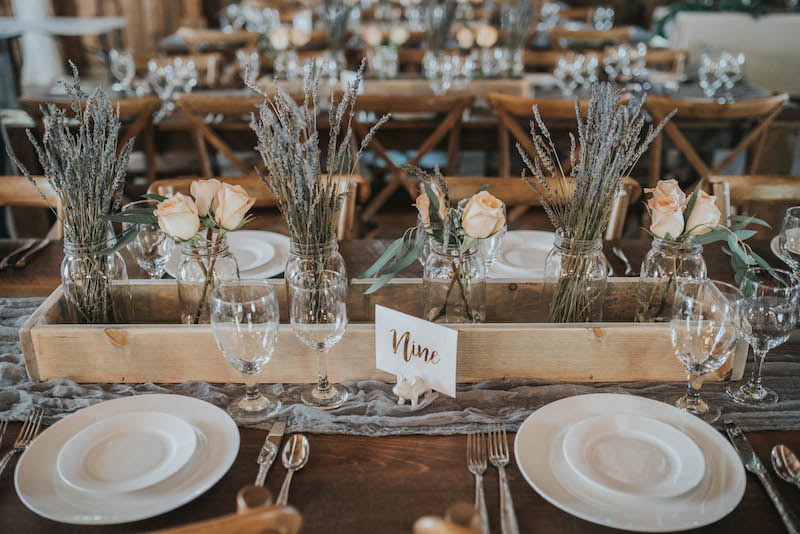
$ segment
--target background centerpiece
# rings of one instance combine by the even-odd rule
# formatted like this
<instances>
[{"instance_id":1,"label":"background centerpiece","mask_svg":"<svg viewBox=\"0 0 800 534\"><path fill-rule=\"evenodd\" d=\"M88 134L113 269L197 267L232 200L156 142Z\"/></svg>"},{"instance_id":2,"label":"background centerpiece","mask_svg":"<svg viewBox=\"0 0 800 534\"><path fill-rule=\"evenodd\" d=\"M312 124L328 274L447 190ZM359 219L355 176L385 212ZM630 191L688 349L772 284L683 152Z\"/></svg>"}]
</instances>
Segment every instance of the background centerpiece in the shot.
<instances>
[{"instance_id":1,"label":"background centerpiece","mask_svg":"<svg viewBox=\"0 0 800 534\"><path fill-rule=\"evenodd\" d=\"M533 177L528 179L523 168L522 177L537 193L546 212L556 229L556 242L546 261L543 297L548 307L549 322L578 322L602 320L608 273L608 263L602 252L602 238L624 179L630 172L672 114L656 126L651 125L645 135L641 136L645 121L642 109L644 98L633 98L625 104L621 103L621 94L608 83L594 85L585 117L576 99L575 106L578 129L578 139L570 133L571 147L570 151L571 171L565 173L553 141L537 109L533 106L535 121L531 121L531 134L536 153L532 159L518 142L517 148Z\"/></svg>"}]
</instances>

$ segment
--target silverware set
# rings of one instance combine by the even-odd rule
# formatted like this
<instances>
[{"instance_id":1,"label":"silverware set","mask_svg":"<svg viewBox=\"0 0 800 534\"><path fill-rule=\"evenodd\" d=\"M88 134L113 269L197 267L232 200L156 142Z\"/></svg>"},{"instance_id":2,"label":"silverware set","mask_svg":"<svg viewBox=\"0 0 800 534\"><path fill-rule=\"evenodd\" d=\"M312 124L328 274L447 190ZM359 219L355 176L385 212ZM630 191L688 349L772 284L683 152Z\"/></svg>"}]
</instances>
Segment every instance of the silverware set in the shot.
<instances>
[{"instance_id":1,"label":"silverware set","mask_svg":"<svg viewBox=\"0 0 800 534\"><path fill-rule=\"evenodd\" d=\"M759 458L755 453L746 437L736 423L730 420L725 420L724 425L729 438L740 456L746 470L756 475L762 484L773 503L787 530L791 534L800 534L800 522L794 513L785 502ZM782 445L777 445L772 452L772 464L779 476L791 483L797 484L797 458L789 449ZM790 478L784 478L784 474Z\"/></svg>"},{"instance_id":2,"label":"silverware set","mask_svg":"<svg viewBox=\"0 0 800 534\"><path fill-rule=\"evenodd\" d=\"M625 270L622 276L637 276L638 273L635 272L631 264L623 250L618 246L613 246L612 249L613 254L625 265Z\"/></svg>"},{"instance_id":3,"label":"silverware set","mask_svg":"<svg viewBox=\"0 0 800 534\"><path fill-rule=\"evenodd\" d=\"M26 450L38 434L43 417L43 410L39 408L34 408L27 416L18 436L15 441L13 447L4 455L0 461L0 475L1 475L13 456ZM5 420L0 428L0 446L2 446L2 440L8 424Z\"/></svg>"},{"instance_id":4,"label":"silverware set","mask_svg":"<svg viewBox=\"0 0 800 534\"><path fill-rule=\"evenodd\" d=\"M10 253L0 261L0 272L11 267L19 269L24 268L29 262L33 256L45 248L51 243L52 239L48 237L43 239L28 239L19 247Z\"/></svg>"},{"instance_id":5,"label":"silverware set","mask_svg":"<svg viewBox=\"0 0 800 534\"><path fill-rule=\"evenodd\" d=\"M489 533L489 522L483 486L483 475L489 463L497 469L500 483L501 527L502 534L519 534L519 528L515 513L510 487L505 469L510 459L505 424L497 424L492 426L488 432L480 432L467 434L467 457L468 469L475 477L476 488L475 501L475 508L479 515L481 524L481 531L485 534Z\"/></svg>"}]
</instances>

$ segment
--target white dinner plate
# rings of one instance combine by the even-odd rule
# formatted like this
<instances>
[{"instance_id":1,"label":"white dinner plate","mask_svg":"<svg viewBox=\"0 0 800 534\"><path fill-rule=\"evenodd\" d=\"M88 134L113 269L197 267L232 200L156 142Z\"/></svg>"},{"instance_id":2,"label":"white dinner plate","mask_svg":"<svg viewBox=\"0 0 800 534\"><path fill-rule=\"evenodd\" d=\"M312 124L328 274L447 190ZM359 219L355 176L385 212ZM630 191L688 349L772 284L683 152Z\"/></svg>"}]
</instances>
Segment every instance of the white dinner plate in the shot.
<instances>
[{"instance_id":1,"label":"white dinner plate","mask_svg":"<svg viewBox=\"0 0 800 534\"><path fill-rule=\"evenodd\" d=\"M746 480L743 466L738 455L726 439L712 427L699 419L665 403L630 395L608 394L589 394L569 397L549 404L534 412L520 427L515 440L515 459L524 477L536 491L555 506L582 519L610 527L642 532L667 532L697 528L717 521L732 511L739 503L744 493ZM587 418L606 414L629 414L649 417L670 425L690 437L703 453L706 469L701 482L688 492L671 498L654 498L613 494L600 490L589 484L568 465L564 457L563 446L564 436L573 425Z\"/></svg>"},{"instance_id":2,"label":"white dinner plate","mask_svg":"<svg viewBox=\"0 0 800 534\"><path fill-rule=\"evenodd\" d=\"M585 480L603 490L617 494L662 498L671 497L687 492L699 484L705 472L705 462L701 451L690 438L670 425L651 418L628 414L613 414L587 418L573 425L564 436L564 456L569 466Z\"/></svg>"},{"instance_id":3,"label":"white dinner plate","mask_svg":"<svg viewBox=\"0 0 800 534\"><path fill-rule=\"evenodd\" d=\"M773 237L770 242L770 248L773 254L778 258L784 262L788 264L780 248L780 235Z\"/></svg>"},{"instance_id":4,"label":"white dinner plate","mask_svg":"<svg viewBox=\"0 0 800 534\"><path fill-rule=\"evenodd\" d=\"M155 484L174 474L189 461L196 447L196 435L193 428L181 418L162 412L136 412L116 415L94 423L71 438L60 451L57 458L57 469L64 481L77 489L89 492L121 493L138 490Z\"/></svg>"},{"instance_id":5,"label":"white dinner plate","mask_svg":"<svg viewBox=\"0 0 800 534\"><path fill-rule=\"evenodd\" d=\"M507 232L502 248L489 272L489 277L494 278L519 277L540 277L544 276L545 261L549 252L554 247L555 233L543 231L518 231Z\"/></svg>"},{"instance_id":6,"label":"white dinner plate","mask_svg":"<svg viewBox=\"0 0 800 534\"><path fill-rule=\"evenodd\" d=\"M239 265L241 279L267 279L282 273L288 260L290 240L288 236L273 232L253 230L240 230L226 234L230 248L236 258ZM166 273L175 278L180 252L180 246L176 246L166 266Z\"/></svg>"},{"instance_id":7,"label":"white dinner plate","mask_svg":"<svg viewBox=\"0 0 800 534\"><path fill-rule=\"evenodd\" d=\"M162 394L147 394L106 401L81 410L56 423L41 433L20 458L15 471L15 485L19 498L29 509L46 518L64 523L105 525L136 521L156 516L174 509L194 499L209 489L229 470L239 451L239 432L235 422L226 412L209 403L186 396ZM152 486L123 494L88 493L74 489L62 480L56 469L56 459L61 448L76 434L93 423L115 415L143 411L157 411L167 413L183 419L192 426L196 434L196 449L190 460L174 475Z\"/></svg>"}]
</instances>

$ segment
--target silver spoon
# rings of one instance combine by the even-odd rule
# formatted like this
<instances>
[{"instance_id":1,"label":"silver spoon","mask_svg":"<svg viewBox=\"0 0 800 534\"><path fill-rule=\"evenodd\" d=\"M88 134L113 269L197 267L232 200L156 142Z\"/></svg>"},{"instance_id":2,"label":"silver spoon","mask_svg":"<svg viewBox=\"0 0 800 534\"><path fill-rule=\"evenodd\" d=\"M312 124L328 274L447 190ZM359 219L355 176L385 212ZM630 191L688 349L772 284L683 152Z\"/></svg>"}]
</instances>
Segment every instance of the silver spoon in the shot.
<instances>
[{"instance_id":1,"label":"silver spoon","mask_svg":"<svg viewBox=\"0 0 800 534\"><path fill-rule=\"evenodd\" d=\"M287 505L290 484L294 472L303 468L307 462L310 455L310 448L308 440L304 435L295 433L285 445L282 454L282 462L284 466L288 471L281 488L276 505Z\"/></svg>"},{"instance_id":2,"label":"silver spoon","mask_svg":"<svg viewBox=\"0 0 800 534\"><path fill-rule=\"evenodd\" d=\"M778 476L785 481L794 484L800 488L800 461L794 453L786 445L780 444L773 447L771 454L771 459L773 467Z\"/></svg>"}]
</instances>

